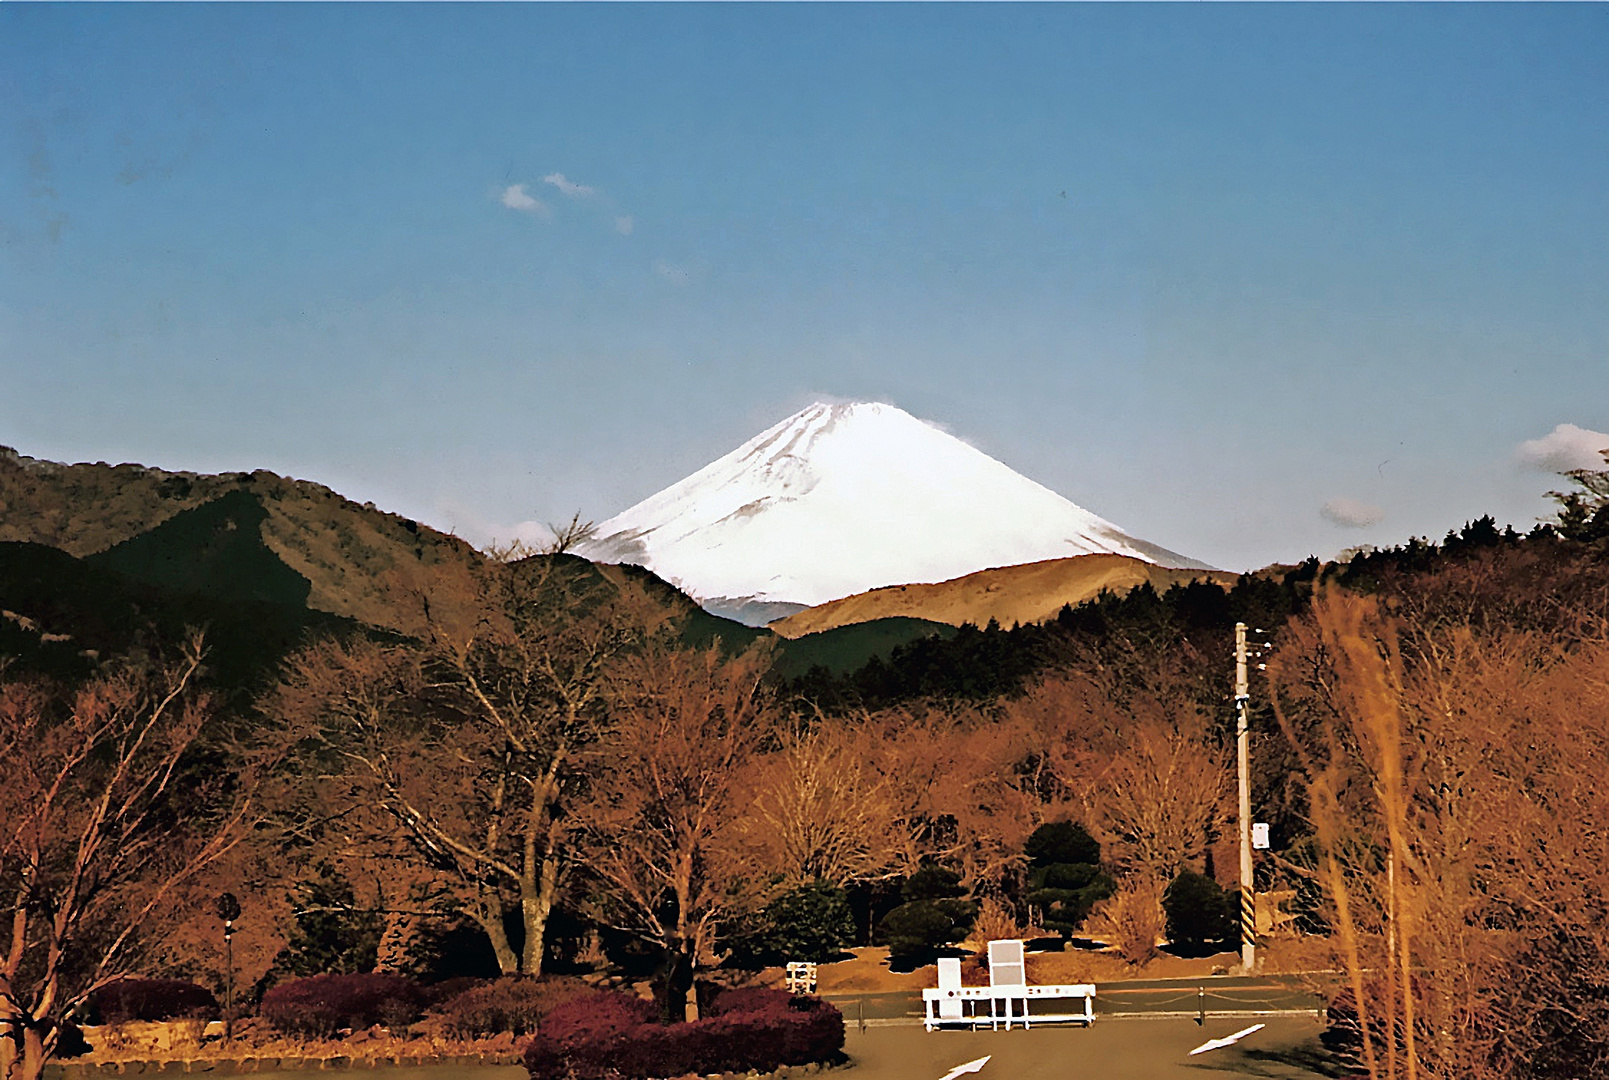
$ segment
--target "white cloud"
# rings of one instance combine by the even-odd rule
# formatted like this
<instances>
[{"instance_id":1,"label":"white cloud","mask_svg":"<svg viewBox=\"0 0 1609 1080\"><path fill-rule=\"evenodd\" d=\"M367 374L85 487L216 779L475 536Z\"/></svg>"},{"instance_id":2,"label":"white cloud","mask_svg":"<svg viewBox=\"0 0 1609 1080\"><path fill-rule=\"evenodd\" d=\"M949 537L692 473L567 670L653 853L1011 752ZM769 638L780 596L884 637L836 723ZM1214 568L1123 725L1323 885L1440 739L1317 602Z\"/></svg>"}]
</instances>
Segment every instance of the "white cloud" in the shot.
<instances>
[{"instance_id":1,"label":"white cloud","mask_svg":"<svg viewBox=\"0 0 1609 1080\"><path fill-rule=\"evenodd\" d=\"M614 225L616 232L622 235L631 235L634 229L634 220L632 216L628 215L619 216L614 219Z\"/></svg>"},{"instance_id":2,"label":"white cloud","mask_svg":"<svg viewBox=\"0 0 1609 1080\"><path fill-rule=\"evenodd\" d=\"M662 260L657 260L653 266L654 272L675 285L684 286L690 283L691 276L687 268L668 263Z\"/></svg>"},{"instance_id":3,"label":"white cloud","mask_svg":"<svg viewBox=\"0 0 1609 1080\"><path fill-rule=\"evenodd\" d=\"M1350 528L1363 528L1377 524L1384 519L1384 513L1381 508L1348 497L1335 497L1325 502L1320 510L1320 515L1335 524Z\"/></svg>"},{"instance_id":4,"label":"white cloud","mask_svg":"<svg viewBox=\"0 0 1609 1080\"><path fill-rule=\"evenodd\" d=\"M500 200L503 206L514 210L533 213L544 216L548 213L548 209L544 203L530 195L525 189L525 184L515 184L509 186L501 193Z\"/></svg>"},{"instance_id":5,"label":"white cloud","mask_svg":"<svg viewBox=\"0 0 1609 1080\"><path fill-rule=\"evenodd\" d=\"M583 198L592 196L596 193L595 189L589 186L575 183L567 179L562 173L554 172L542 177L543 182L555 187L564 195L571 198Z\"/></svg>"},{"instance_id":6,"label":"white cloud","mask_svg":"<svg viewBox=\"0 0 1609 1080\"><path fill-rule=\"evenodd\" d=\"M1600 470L1606 467L1602 451L1609 448L1609 434L1585 429L1569 423L1562 423L1546 436L1520 443L1516 450L1516 457L1525 464L1540 469L1561 473L1576 469Z\"/></svg>"}]
</instances>

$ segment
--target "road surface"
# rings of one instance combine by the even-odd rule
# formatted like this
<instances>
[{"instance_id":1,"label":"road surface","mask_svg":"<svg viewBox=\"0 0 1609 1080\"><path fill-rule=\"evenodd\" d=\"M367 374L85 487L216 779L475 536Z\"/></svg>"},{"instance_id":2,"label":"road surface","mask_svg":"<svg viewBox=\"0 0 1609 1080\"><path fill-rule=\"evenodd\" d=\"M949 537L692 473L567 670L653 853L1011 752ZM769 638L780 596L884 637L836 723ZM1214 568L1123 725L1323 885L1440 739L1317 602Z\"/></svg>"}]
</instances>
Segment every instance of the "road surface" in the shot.
<instances>
[{"instance_id":1,"label":"road surface","mask_svg":"<svg viewBox=\"0 0 1609 1080\"><path fill-rule=\"evenodd\" d=\"M1192 1057L1189 1051L1211 1038L1221 1038L1247 1026L1243 1019L1208 1019L1203 1026L1187 1018L1148 1019L1141 1022L1098 1021L1091 1028L1063 1027L1006 1031L925 1031L919 1026L869 1026L864 1033L851 1024L844 1048L852 1060L851 1068L829 1074L847 1080L938 1080L955 1067L988 1055L991 1060L975 1075L978 1080L1224 1080L1241 1077L1263 1080L1323 1080L1325 1058L1316 1040L1323 1023L1314 1016L1267 1017L1264 1027L1234 1045Z\"/></svg>"}]
</instances>

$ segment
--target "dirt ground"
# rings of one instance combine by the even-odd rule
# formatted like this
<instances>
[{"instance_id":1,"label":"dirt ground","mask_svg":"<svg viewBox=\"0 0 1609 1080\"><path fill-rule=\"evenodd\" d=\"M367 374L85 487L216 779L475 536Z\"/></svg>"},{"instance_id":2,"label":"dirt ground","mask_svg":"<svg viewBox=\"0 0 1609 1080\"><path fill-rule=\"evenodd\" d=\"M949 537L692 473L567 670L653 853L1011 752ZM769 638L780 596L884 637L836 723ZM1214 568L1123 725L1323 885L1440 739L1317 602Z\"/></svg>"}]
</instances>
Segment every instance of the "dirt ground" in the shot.
<instances>
[{"instance_id":1,"label":"dirt ground","mask_svg":"<svg viewBox=\"0 0 1609 1080\"><path fill-rule=\"evenodd\" d=\"M1071 950L1028 952L1027 960L1028 981L1035 983L1101 983L1145 979L1187 979L1232 972L1239 964L1239 954L1227 952L1201 958L1181 958L1162 953L1144 965L1132 966L1110 951ZM818 966L818 993L828 994L916 991L937 984L936 964L903 973L890 970L887 949L879 946L849 950L852 958ZM1330 960L1327 940L1312 938L1283 938L1272 940L1260 948L1259 970L1267 975L1326 969ZM967 942L961 948L978 950L962 959L963 982L980 984L988 982L982 959L984 944ZM762 973L761 984L780 986L785 982L782 968L771 968Z\"/></svg>"}]
</instances>

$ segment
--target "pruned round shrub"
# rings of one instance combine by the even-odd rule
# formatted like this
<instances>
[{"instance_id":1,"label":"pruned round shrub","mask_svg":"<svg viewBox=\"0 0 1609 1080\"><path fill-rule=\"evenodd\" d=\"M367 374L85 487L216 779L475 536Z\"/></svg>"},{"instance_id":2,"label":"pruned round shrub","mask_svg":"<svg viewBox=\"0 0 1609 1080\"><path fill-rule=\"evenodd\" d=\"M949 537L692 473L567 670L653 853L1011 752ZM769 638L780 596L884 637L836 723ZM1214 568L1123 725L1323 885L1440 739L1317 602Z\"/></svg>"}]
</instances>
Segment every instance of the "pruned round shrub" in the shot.
<instances>
[{"instance_id":1,"label":"pruned round shrub","mask_svg":"<svg viewBox=\"0 0 1609 1080\"><path fill-rule=\"evenodd\" d=\"M958 942L965 938L978 913L978 905L973 901L958 899L925 899L905 903L889 912L878 924L879 933L890 949L890 956L898 958L922 957L935 950Z\"/></svg>"},{"instance_id":2,"label":"pruned round shrub","mask_svg":"<svg viewBox=\"0 0 1609 1080\"><path fill-rule=\"evenodd\" d=\"M1033 866L1048 866L1058 864L1100 864L1100 845L1089 834L1081 823L1069 821L1041 824L1029 837L1023 847ZM1076 888L1080 886L1059 886Z\"/></svg>"},{"instance_id":3,"label":"pruned round shrub","mask_svg":"<svg viewBox=\"0 0 1609 1080\"><path fill-rule=\"evenodd\" d=\"M1027 890L1024 899L1031 909L1037 909L1039 925L1067 937L1079 931L1095 904L1115 893L1115 882L1100 867L1100 846L1080 823L1063 821L1043 824L1025 842L1025 851L1029 858Z\"/></svg>"},{"instance_id":4,"label":"pruned round shrub","mask_svg":"<svg viewBox=\"0 0 1609 1080\"><path fill-rule=\"evenodd\" d=\"M592 989L578 979L548 976L540 977L510 976L470 987L444 1001L433 1010L453 1034L463 1037L489 1036L504 1033L523 1035L533 1033L539 1024L554 1008L580 995L591 995Z\"/></svg>"},{"instance_id":5,"label":"pruned round shrub","mask_svg":"<svg viewBox=\"0 0 1609 1080\"><path fill-rule=\"evenodd\" d=\"M930 864L922 867L905 880L901 888L901 898L908 903L925 900L950 899L965 896L965 890L961 883L961 874L944 866Z\"/></svg>"},{"instance_id":6,"label":"pruned round shrub","mask_svg":"<svg viewBox=\"0 0 1609 1080\"><path fill-rule=\"evenodd\" d=\"M653 1004L619 994L598 994L574 999L552 1010L524 1051L524 1062L533 1080L644 1080L649 1077L773 1070L779 1067L831 1060L841 1049L845 1037L841 1012L821 999L772 990L729 991L712 1002L709 1016L694 1022L659 1025Z\"/></svg>"},{"instance_id":7,"label":"pruned round shrub","mask_svg":"<svg viewBox=\"0 0 1609 1080\"><path fill-rule=\"evenodd\" d=\"M289 981L274 987L265 994L259 1009L259 1014L278 1030L314 1037L327 1037L342 1028L364 1028L378 1024L392 1026L418 1019L422 997L420 989L412 980L396 974L374 973L370 974L327 974Z\"/></svg>"},{"instance_id":8,"label":"pruned round shrub","mask_svg":"<svg viewBox=\"0 0 1609 1080\"><path fill-rule=\"evenodd\" d=\"M564 1043L592 1041L607 1039L646 1024L659 1021L660 1011L656 1003L627 994L598 991L591 994L578 996L551 1011L539 1028L540 1032Z\"/></svg>"},{"instance_id":9,"label":"pruned round shrub","mask_svg":"<svg viewBox=\"0 0 1609 1080\"><path fill-rule=\"evenodd\" d=\"M847 891L829 882L816 881L790 889L773 899L751 923L747 932L731 943L740 961L759 966L796 961L831 962L854 938L854 922Z\"/></svg>"},{"instance_id":10,"label":"pruned round shrub","mask_svg":"<svg viewBox=\"0 0 1609 1080\"><path fill-rule=\"evenodd\" d=\"M1197 950L1226 943L1237 931L1238 894L1232 899L1213 879L1186 869L1170 883L1161 900L1166 919L1166 932L1171 944L1186 950Z\"/></svg>"},{"instance_id":11,"label":"pruned round shrub","mask_svg":"<svg viewBox=\"0 0 1609 1080\"><path fill-rule=\"evenodd\" d=\"M219 1014L219 1005L213 994L204 987L185 980L126 978L115 981L96 991L90 999L89 1015L103 1023L119 1023L133 1021L163 1021L183 1017L203 1017L214 1020Z\"/></svg>"}]
</instances>

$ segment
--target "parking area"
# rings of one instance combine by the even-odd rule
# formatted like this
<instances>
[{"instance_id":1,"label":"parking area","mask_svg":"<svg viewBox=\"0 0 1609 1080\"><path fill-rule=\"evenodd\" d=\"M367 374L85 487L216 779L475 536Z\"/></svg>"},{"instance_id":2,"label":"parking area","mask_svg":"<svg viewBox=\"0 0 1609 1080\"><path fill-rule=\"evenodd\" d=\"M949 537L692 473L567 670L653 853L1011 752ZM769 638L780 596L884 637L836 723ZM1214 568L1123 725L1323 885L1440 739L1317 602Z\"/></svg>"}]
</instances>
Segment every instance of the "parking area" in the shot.
<instances>
[{"instance_id":1,"label":"parking area","mask_svg":"<svg viewBox=\"0 0 1609 1080\"><path fill-rule=\"evenodd\" d=\"M1266 1080L1319 1080L1327 1075L1317 1037L1323 1026L1315 1016L1288 1015L1263 1018L1264 1027L1235 1044L1192 1057L1189 1051L1208 1040L1233 1034L1252 1023L1244 1018L1209 1018L1202 1026L1188 1018L1105 1019L1087 1029L1079 1027L1005 1031L946 1031L930 1033L906 1023L868 1024L864 1031L851 1022L845 1048L853 1063L841 1075L847 1080L940 1080L955 1067L989 1055L990 1060L975 1074L979 1080L1074 1080L1203 1080L1208 1077L1245 1077Z\"/></svg>"}]
</instances>

